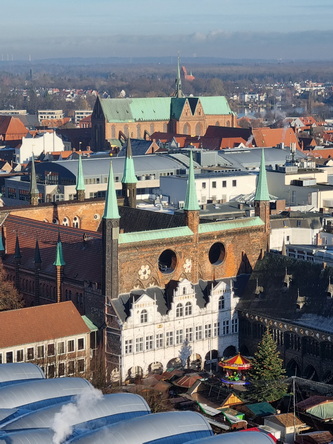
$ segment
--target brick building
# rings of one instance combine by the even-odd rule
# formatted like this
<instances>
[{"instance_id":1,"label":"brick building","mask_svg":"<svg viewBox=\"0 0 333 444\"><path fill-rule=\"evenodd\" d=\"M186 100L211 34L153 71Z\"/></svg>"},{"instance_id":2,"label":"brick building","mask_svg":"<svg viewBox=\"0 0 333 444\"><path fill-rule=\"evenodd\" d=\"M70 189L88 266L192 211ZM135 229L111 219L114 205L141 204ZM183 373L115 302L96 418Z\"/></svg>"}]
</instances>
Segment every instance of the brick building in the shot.
<instances>
[{"instance_id":1,"label":"brick building","mask_svg":"<svg viewBox=\"0 0 333 444\"><path fill-rule=\"evenodd\" d=\"M78 200L72 203L63 203L38 206L38 194L32 172L30 195L32 207L23 210L2 210L0 251L7 274L24 296L28 304L33 305L72 300L81 312L104 332L105 358L111 375L123 379L128 376L145 373L160 364L165 368L178 357L181 341L187 338L193 352L189 357L191 362L201 366L238 347L237 335L238 323L235 308L241 275L249 273L267 249L269 232L269 198L263 157L255 198L255 216L232 220L201 223L199 217L199 206L195 188L193 161L190 156L189 176L183 214L177 215L152 213L135 208L136 196L136 182L133 159L129 150L125 159L122 186L124 206L118 208L112 168L107 181L108 186L105 204L101 214L101 202L85 202L85 185L80 168L76 188ZM58 223L66 217L70 223L66 226ZM126 343L131 338L132 348ZM77 217L79 224L72 224ZM225 296L224 305L219 301ZM145 352L144 366L141 360Z\"/></svg>"}]
</instances>

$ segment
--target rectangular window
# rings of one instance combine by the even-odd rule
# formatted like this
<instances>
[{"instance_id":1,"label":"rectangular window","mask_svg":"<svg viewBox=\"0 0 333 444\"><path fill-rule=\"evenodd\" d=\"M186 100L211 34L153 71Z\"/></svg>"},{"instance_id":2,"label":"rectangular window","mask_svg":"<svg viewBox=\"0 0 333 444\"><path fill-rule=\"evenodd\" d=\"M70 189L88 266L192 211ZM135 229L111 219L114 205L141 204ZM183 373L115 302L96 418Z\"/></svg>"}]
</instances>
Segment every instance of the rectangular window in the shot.
<instances>
[{"instance_id":1,"label":"rectangular window","mask_svg":"<svg viewBox=\"0 0 333 444\"><path fill-rule=\"evenodd\" d=\"M78 371L79 372L81 373L85 371L85 361L84 359L80 359L77 361Z\"/></svg>"},{"instance_id":2,"label":"rectangular window","mask_svg":"<svg viewBox=\"0 0 333 444\"><path fill-rule=\"evenodd\" d=\"M229 320L224 320L223 323L223 328L222 332L224 336L225 335L229 334Z\"/></svg>"},{"instance_id":3,"label":"rectangular window","mask_svg":"<svg viewBox=\"0 0 333 444\"><path fill-rule=\"evenodd\" d=\"M216 181L213 181L212 184L212 188L216 188Z\"/></svg>"},{"instance_id":4,"label":"rectangular window","mask_svg":"<svg viewBox=\"0 0 333 444\"><path fill-rule=\"evenodd\" d=\"M196 340L202 340L202 326L196 326Z\"/></svg>"},{"instance_id":5,"label":"rectangular window","mask_svg":"<svg viewBox=\"0 0 333 444\"><path fill-rule=\"evenodd\" d=\"M39 358L43 358L44 356L44 345L41 345L37 347L37 357Z\"/></svg>"},{"instance_id":6,"label":"rectangular window","mask_svg":"<svg viewBox=\"0 0 333 444\"><path fill-rule=\"evenodd\" d=\"M12 363L13 361L13 352L6 352L6 363Z\"/></svg>"},{"instance_id":7,"label":"rectangular window","mask_svg":"<svg viewBox=\"0 0 333 444\"><path fill-rule=\"evenodd\" d=\"M237 180L232 180L232 186L235 187L237 186Z\"/></svg>"},{"instance_id":8,"label":"rectangular window","mask_svg":"<svg viewBox=\"0 0 333 444\"><path fill-rule=\"evenodd\" d=\"M0 353L0 364L2 364L2 353Z\"/></svg>"},{"instance_id":9,"label":"rectangular window","mask_svg":"<svg viewBox=\"0 0 333 444\"><path fill-rule=\"evenodd\" d=\"M207 324L206 326L205 324L205 338L210 338L211 336L211 324Z\"/></svg>"},{"instance_id":10,"label":"rectangular window","mask_svg":"<svg viewBox=\"0 0 333 444\"><path fill-rule=\"evenodd\" d=\"M149 336L147 336L146 339L146 350L152 350L153 348L153 336L151 335Z\"/></svg>"},{"instance_id":11,"label":"rectangular window","mask_svg":"<svg viewBox=\"0 0 333 444\"><path fill-rule=\"evenodd\" d=\"M232 319L231 324L231 332L234 333L238 333L238 319L236 318L237 319Z\"/></svg>"},{"instance_id":12,"label":"rectangular window","mask_svg":"<svg viewBox=\"0 0 333 444\"><path fill-rule=\"evenodd\" d=\"M68 373L69 375L74 374L75 367L74 362L75 361L69 361L68 364Z\"/></svg>"},{"instance_id":13,"label":"rectangular window","mask_svg":"<svg viewBox=\"0 0 333 444\"><path fill-rule=\"evenodd\" d=\"M176 344L182 344L183 342L183 330L176 330Z\"/></svg>"},{"instance_id":14,"label":"rectangular window","mask_svg":"<svg viewBox=\"0 0 333 444\"><path fill-rule=\"evenodd\" d=\"M225 180L222 181L222 186L223 188L227 187L227 181Z\"/></svg>"},{"instance_id":15,"label":"rectangular window","mask_svg":"<svg viewBox=\"0 0 333 444\"><path fill-rule=\"evenodd\" d=\"M75 344L74 340L70 340L68 341L67 350L69 352L74 352L75 350Z\"/></svg>"},{"instance_id":16,"label":"rectangular window","mask_svg":"<svg viewBox=\"0 0 333 444\"><path fill-rule=\"evenodd\" d=\"M17 350L16 355L16 362L22 362L23 360L23 350Z\"/></svg>"},{"instance_id":17,"label":"rectangular window","mask_svg":"<svg viewBox=\"0 0 333 444\"><path fill-rule=\"evenodd\" d=\"M65 346L64 342L59 342L58 345L58 352L59 356L60 354L64 354L65 352Z\"/></svg>"},{"instance_id":18,"label":"rectangular window","mask_svg":"<svg viewBox=\"0 0 333 444\"><path fill-rule=\"evenodd\" d=\"M56 365L52 364L48 366L48 378L54 378L55 376L55 366Z\"/></svg>"},{"instance_id":19,"label":"rectangular window","mask_svg":"<svg viewBox=\"0 0 333 444\"><path fill-rule=\"evenodd\" d=\"M136 352L142 352L143 350L143 337L138 337L140 338L136 338Z\"/></svg>"},{"instance_id":20,"label":"rectangular window","mask_svg":"<svg viewBox=\"0 0 333 444\"><path fill-rule=\"evenodd\" d=\"M191 327L187 328L186 329L186 336L185 334L186 339L188 342L192 342L193 340L193 332Z\"/></svg>"},{"instance_id":21,"label":"rectangular window","mask_svg":"<svg viewBox=\"0 0 333 444\"><path fill-rule=\"evenodd\" d=\"M125 354L131 354L133 351L133 346L131 338L130 340L125 340Z\"/></svg>"},{"instance_id":22,"label":"rectangular window","mask_svg":"<svg viewBox=\"0 0 333 444\"><path fill-rule=\"evenodd\" d=\"M170 332L166 332L166 346L172 346L173 344L173 333L171 330Z\"/></svg>"},{"instance_id":23,"label":"rectangular window","mask_svg":"<svg viewBox=\"0 0 333 444\"><path fill-rule=\"evenodd\" d=\"M55 345L53 344L48 344L48 356L54 356L55 354Z\"/></svg>"},{"instance_id":24,"label":"rectangular window","mask_svg":"<svg viewBox=\"0 0 333 444\"><path fill-rule=\"evenodd\" d=\"M158 333L157 335L156 333L156 348L162 348L163 346L163 335L162 333Z\"/></svg>"},{"instance_id":25,"label":"rectangular window","mask_svg":"<svg viewBox=\"0 0 333 444\"><path fill-rule=\"evenodd\" d=\"M30 348L28 348L27 351L27 360L33 360L34 358L34 348L32 347Z\"/></svg>"},{"instance_id":26,"label":"rectangular window","mask_svg":"<svg viewBox=\"0 0 333 444\"><path fill-rule=\"evenodd\" d=\"M203 182L202 185L202 189L206 189L206 182Z\"/></svg>"},{"instance_id":27,"label":"rectangular window","mask_svg":"<svg viewBox=\"0 0 333 444\"><path fill-rule=\"evenodd\" d=\"M63 363L59 363L58 368L58 377L60 377L65 375L65 364Z\"/></svg>"},{"instance_id":28,"label":"rectangular window","mask_svg":"<svg viewBox=\"0 0 333 444\"><path fill-rule=\"evenodd\" d=\"M220 334L220 323L218 322L216 323L214 323L214 337L219 336Z\"/></svg>"},{"instance_id":29,"label":"rectangular window","mask_svg":"<svg viewBox=\"0 0 333 444\"><path fill-rule=\"evenodd\" d=\"M78 341L78 350L84 350L85 346L84 345L84 338L79 338Z\"/></svg>"}]
</instances>

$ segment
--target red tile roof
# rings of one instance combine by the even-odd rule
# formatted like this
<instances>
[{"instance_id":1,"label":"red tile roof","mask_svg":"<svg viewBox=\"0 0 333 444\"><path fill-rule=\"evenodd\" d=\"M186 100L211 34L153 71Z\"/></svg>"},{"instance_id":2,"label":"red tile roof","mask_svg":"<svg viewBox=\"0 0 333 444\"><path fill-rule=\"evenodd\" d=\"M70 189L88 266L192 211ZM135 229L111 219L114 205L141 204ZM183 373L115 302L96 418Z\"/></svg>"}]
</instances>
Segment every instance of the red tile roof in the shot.
<instances>
[{"instance_id":1,"label":"red tile roof","mask_svg":"<svg viewBox=\"0 0 333 444\"><path fill-rule=\"evenodd\" d=\"M4 348L33 343L47 341L60 338L89 333L90 331L72 302L68 301L55 304L50 304L0 312L0 348Z\"/></svg>"},{"instance_id":2,"label":"red tile roof","mask_svg":"<svg viewBox=\"0 0 333 444\"><path fill-rule=\"evenodd\" d=\"M276 146L281 143L283 143L287 146L290 146L291 143L296 143L296 148L299 149L299 143L297 138L292 128L279 128L273 129L266 127L258 128L253 129L254 142L257 147L272 147Z\"/></svg>"},{"instance_id":3,"label":"red tile roof","mask_svg":"<svg viewBox=\"0 0 333 444\"><path fill-rule=\"evenodd\" d=\"M28 134L28 129L24 125L21 120L12 116L0 116L0 135L2 135L5 140L17 140L21 139Z\"/></svg>"},{"instance_id":4,"label":"red tile roof","mask_svg":"<svg viewBox=\"0 0 333 444\"><path fill-rule=\"evenodd\" d=\"M60 234L63 250L63 254L66 264L64 268L64 275L80 281L101 282L102 262L102 257L101 253L102 249L101 234L95 232L78 229L44 222L36 221L18 216L9 215L4 223L5 231L5 235L6 255L3 261L8 264L14 264L14 259L16 234L18 234L20 248L22 257L21 262L21 268L34 269L34 252L36 239L38 240L42 262L41 268L42 272L55 276L56 271L53 265L55 258L58 234ZM83 241L84 233L87 240Z\"/></svg>"}]
</instances>

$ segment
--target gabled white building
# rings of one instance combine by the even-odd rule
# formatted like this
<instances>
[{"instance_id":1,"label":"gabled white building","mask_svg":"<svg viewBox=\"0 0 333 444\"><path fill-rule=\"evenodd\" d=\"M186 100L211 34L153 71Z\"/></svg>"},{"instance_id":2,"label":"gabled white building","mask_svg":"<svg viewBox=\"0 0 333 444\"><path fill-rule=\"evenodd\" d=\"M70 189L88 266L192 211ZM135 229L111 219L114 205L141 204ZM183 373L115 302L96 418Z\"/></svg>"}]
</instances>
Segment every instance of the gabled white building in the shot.
<instances>
[{"instance_id":1,"label":"gabled white building","mask_svg":"<svg viewBox=\"0 0 333 444\"><path fill-rule=\"evenodd\" d=\"M238 316L235 308L239 298L235 295L233 279L229 279L213 283L201 282L197 285L193 285L188 280L184 279L178 282L173 282L165 291L156 287L152 287L145 290L133 290L130 294L120 295L119 299L112 301L112 305L117 316L117 323L119 327L120 346L121 352L119 357L122 380L155 371L161 371L181 365L180 355L182 348L188 354L187 365L196 370L204 367L208 370L215 370L219 357L237 352L238 346ZM113 378L119 378L119 374L113 374ZM236 279L242 281L242 275Z\"/></svg>"},{"instance_id":2,"label":"gabled white building","mask_svg":"<svg viewBox=\"0 0 333 444\"><path fill-rule=\"evenodd\" d=\"M15 159L17 163L22 163L27 162L31 160L32 154L34 154L35 158L39 156L42 152L46 153L62 151L65 149L64 144L61 138L54 132L48 132L41 134L34 137L29 136L27 137L23 137L21 146L15 149Z\"/></svg>"}]
</instances>

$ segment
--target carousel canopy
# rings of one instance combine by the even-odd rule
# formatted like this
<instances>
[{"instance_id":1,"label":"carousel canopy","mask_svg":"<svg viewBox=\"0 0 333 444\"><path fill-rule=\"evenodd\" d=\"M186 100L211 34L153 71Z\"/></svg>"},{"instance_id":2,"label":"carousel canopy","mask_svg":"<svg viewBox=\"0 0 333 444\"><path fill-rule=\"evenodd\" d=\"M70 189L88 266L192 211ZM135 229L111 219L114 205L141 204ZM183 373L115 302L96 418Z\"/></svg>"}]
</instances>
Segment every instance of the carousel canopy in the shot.
<instances>
[{"instance_id":1,"label":"carousel canopy","mask_svg":"<svg viewBox=\"0 0 333 444\"><path fill-rule=\"evenodd\" d=\"M251 368L251 364L250 360L244 357L239 354L237 354L237 355L225 360L220 362L219 365L220 366L225 369L240 370L247 370Z\"/></svg>"}]
</instances>

